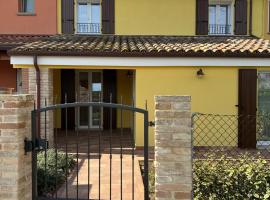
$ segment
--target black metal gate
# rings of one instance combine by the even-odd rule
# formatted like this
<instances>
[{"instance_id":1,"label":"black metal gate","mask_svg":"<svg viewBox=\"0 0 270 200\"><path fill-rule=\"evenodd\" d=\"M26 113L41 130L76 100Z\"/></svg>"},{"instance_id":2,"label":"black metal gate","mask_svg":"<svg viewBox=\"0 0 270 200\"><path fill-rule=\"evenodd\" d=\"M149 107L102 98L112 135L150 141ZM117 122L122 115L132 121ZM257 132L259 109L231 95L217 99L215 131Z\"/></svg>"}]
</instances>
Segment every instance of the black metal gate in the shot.
<instances>
[{"instance_id":1,"label":"black metal gate","mask_svg":"<svg viewBox=\"0 0 270 200\"><path fill-rule=\"evenodd\" d=\"M32 112L32 141L25 141L25 148L26 152L32 151L33 174L32 185L32 194L33 200L42 199L46 200L53 199L102 199L101 188L104 187L101 180L102 176L101 157L104 150L102 145L104 134L102 127L102 120L99 120L99 128L95 130L96 135L94 139L98 142L93 145L91 143L91 131L90 127L83 131L76 127L73 132L72 138L69 138L68 121L68 109L75 109L76 114L80 108L85 107L89 109L94 108L107 109L110 114L110 127L106 135L108 160L108 166L105 167L108 169L108 183L106 183L108 190L108 199L114 199L115 188L111 188L114 181L119 181L119 187L116 192L119 192L119 199L137 199L134 193L136 193L135 188L134 172L135 158L135 144L134 133L131 138L131 146L128 150L131 160L130 169L132 173L130 177L132 181L130 197L126 198L125 193L128 186L123 182L123 168L128 167L123 165L123 160L125 141L123 139L125 130L123 126L124 112L130 112L134 116L135 113L142 114L144 121L144 132L143 171L143 190L142 199L149 199L148 178L148 112L146 109L142 109L131 106L120 104L97 102L76 102L74 103L69 103L46 106L40 109L34 109ZM50 117L50 113L59 110L65 113L65 127L62 127L61 134L59 129L54 129L53 143L49 143L48 122ZM79 160L83 155L87 161L87 184L85 183L84 187L87 187L85 196L80 190L79 175L80 171ZM113 149L112 137L113 139L112 116L113 109L117 110L119 115L119 149ZM92 174L98 177L98 196L92 198L90 192L91 188L90 181ZM120 180L115 180L113 176L116 170L112 168L113 154L117 151L119 163ZM72 173L77 179L73 189L73 195L70 195L69 180ZM91 160L95 155L98 162L97 170L91 171ZM62 188L65 188L60 196L58 191ZM95 146L96 152L92 153L92 146ZM84 153L80 153L78 149L85 149ZM70 145L67 143L70 141L75 142ZM86 145L82 147L82 142ZM84 137L78 137L84 134Z\"/></svg>"}]
</instances>

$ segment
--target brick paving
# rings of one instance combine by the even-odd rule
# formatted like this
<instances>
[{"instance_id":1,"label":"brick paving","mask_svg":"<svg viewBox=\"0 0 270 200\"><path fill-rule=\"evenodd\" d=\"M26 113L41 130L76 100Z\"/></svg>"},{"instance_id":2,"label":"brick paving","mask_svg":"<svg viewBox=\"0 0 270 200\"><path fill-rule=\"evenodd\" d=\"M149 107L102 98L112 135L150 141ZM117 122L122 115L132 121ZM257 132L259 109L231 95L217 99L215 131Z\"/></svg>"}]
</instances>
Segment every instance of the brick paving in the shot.
<instances>
[{"instance_id":1,"label":"brick paving","mask_svg":"<svg viewBox=\"0 0 270 200\"><path fill-rule=\"evenodd\" d=\"M68 137L65 137L65 132L57 132L57 149L65 151L66 145L67 144L67 152L76 156L77 150L77 142L78 144L78 153L79 157L78 168L79 176L77 176L77 164L68 178L67 184L65 183L61 186L57 193L58 198L66 198L66 185L68 189L68 198L77 198L77 180L78 182L78 199L99 199L99 193L100 195L100 199L110 199L110 140L113 142L111 143L112 149L112 168L111 199L121 199L121 193L120 146L120 140L121 132L118 130L114 130L111 139L109 131L101 131L101 144L100 148L101 152L100 179L100 192L99 189L99 136L100 132L96 131L86 132L88 131L80 131L78 134L74 131L68 131ZM122 139L123 147L123 154L122 189L123 187L122 199L128 200L132 198L133 189L132 168L132 135L130 130L124 130ZM139 164L139 160L143 160L142 155L135 155L134 164L134 199L139 200L144 198L144 186ZM90 151L90 160L88 160L88 144L90 144L89 153ZM88 185L88 176L89 178L89 188ZM140 150L139 154L143 153ZM88 169L88 163L90 167Z\"/></svg>"},{"instance_id":2,"label":"brick paving","mask_svg":"<svg viewBox=\"0 0 270 200\"><path fill-rule=\"evenodd\" d=\"M99 160L97 155L95 158L90 159L90 175L88 172L88 159L84 156L80 155L79 164L78 189L78 199L99 199ZM110 158L109 154L103 154L101 158L100 173L100 199L110 199ZM123 177L123 182L122 186L123 190L123 199L127 200L132 198L132 159L131 155L123 155L123 169L122 173ZM111 199L120 199L121 192L120 163L120 155L112 155L112 182L111 186L112 194ZM144 191L143 182L137 158L134 163L134 199L138 200L143 199ZM68 179L68 198L77 198L77 165L70 175ZM58 191L58 197L62 198L66 198L66 182ZM89 175L89 197L88 194L88 175Z\"/></svg>"},{"instance_id":3,"label":"brick paving","mask_svg":"<svg viewBox=\"0 0 270 200\"><path fill-rule=\"evenodd\" d=\"M120 153L120 143L122 137L122 146L125 153L131 153L132 141L132 132L128 129L124 129L121 138L121 133L119 129L117 129L112 131L112 134L107 130L102 131L94 130L89 131L85 130L78 131L78 132L71 130L67 132L67 137L65 131L55 131L55 136L56 136L55 140L57 143L57 148L61 150L65 151L66 145L67 143L67 151L70 153L77 153L77 143L78 145L78 153L88 153L88 142L89 144L89 148L91 153L99 153L99 136L100 138L100 147L101 153L108 153L110 149L110 140L113 153Z\"/></svg>"}]
</instances>

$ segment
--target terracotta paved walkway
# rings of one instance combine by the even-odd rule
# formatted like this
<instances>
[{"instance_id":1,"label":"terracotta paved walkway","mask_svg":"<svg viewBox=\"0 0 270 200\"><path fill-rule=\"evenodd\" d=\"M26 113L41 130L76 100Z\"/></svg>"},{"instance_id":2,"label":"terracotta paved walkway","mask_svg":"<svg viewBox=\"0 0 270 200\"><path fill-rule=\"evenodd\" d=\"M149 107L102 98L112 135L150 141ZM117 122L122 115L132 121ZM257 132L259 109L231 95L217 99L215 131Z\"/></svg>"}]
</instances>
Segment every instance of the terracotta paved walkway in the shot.
<instances>
[{"instance_id":1,"label":"terracotta paved walkway","mask_svg":"<svg viewBox=\"0 0 270 200\"><path fill-rule=\"evenodd\" d=\"M109 154L102 154L101 161L101 178L100 199L110 199L110 167L110 159ZM85 155L80 155L79 164L78 194L78 198L83 199L88 199L88 160ZM132 159L131 155L123 155L123 199L126 200L132 199ZM98 155L95 156L91 155L93 159L90 159L90 183L89 187L90 190L89 199L99 199L99 175L98 177L99 162ZM112 199L120 199L121 192L120 187L120 155L113 154L112 159ZM134 162L134 199L138 200L143 199L144 191L143 182L137 157ZM68 178L68 198L77 198L77 166ZM62 198L66 198L66 183L58 190L58 197Z\"/></svg>"},{"instance_id":2,"label":"terracotta paved walkway","mask_svg":"<svg viewBox=\"0 0 270 200\"><path fill-rule=\"evenodd\" d=\"M122 183L123 191L123 200L132 200L132 147L132 132L128 129L124 129L122 137L119 129L113 131L111 136L109 131L104 131L100 132L96 130L90 131L81 131L77 132L72 130L67 132L67 137L65 131L58 131L56 135L57 146L58 150L66 151L66 144L67 146L67 152L75 155L76 160L77 146L78 143L79 163L79 176L77 177L77 165L68 178L67 186L68 188L68 198L77 198L77 179L78 177L78 199L99 199L99 161L98 157L99 147L99 136L101 136L101 143L100 147L101 155L101 160L100 199L110 199L110 157L109 153L112 146L112 200L120 200L121 193L120 174L120 138L122 138L123 150L123 185ZM143 182L138 160L142 160L143 151L138 151L137 149L134 164L134 200L143 200L144 194L144 189ZM64 183L58 191L58 198L66 198L66 183ZM89 143L90 159L90 176L88 173L88 161L87 157L88 151L88 145ZM90 193L88 197L88 174L90 181L89 187ZM153 157L151 152L150 157Z\"/></svg>"}]
</instances>

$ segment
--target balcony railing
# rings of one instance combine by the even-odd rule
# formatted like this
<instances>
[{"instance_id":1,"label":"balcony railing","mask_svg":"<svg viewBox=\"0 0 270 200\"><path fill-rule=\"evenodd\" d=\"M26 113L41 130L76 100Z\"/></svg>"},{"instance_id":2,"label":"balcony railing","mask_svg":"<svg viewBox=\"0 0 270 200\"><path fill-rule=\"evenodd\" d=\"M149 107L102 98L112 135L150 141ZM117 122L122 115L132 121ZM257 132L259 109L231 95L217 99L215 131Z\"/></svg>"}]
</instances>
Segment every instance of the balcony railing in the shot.
<instances>
[{"instance_id":1,"label":"balcony railing","mask_svg":"<svg viewBox=\"0 0 270 200\"><path fill-rule=\"evenodd\" d=\"M92 34L97 34L101 33L101 27L100 23L77 23L77 33L83 33L87 34L85 33Z\"/></svg>"},{"instance_id":2,"label":"balcony railing","mask_svg":"<svg viewBox=\"0 0 270 200\"><path fill-rule=\"evenodd\" d=\"M208 31L209 35L223 35L232 34L231 25L214 24L209 24L209 28Z\"/></svg>"}]
</instances>

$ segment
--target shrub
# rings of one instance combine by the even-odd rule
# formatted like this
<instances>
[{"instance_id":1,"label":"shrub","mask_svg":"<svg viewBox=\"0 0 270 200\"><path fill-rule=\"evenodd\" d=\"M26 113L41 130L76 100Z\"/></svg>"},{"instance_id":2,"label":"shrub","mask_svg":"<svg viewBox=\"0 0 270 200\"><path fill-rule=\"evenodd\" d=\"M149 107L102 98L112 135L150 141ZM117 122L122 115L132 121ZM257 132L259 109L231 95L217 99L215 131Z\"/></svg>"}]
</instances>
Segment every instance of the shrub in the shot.
<instances>
[{"instance_id":1,"label":"shrub","mask_svg":"<svg viewBox=\"0 0 270 200\"><path fill-rule=\"evenodd\" d=\"M149 190L150 200L154 200L155 198L155 170L154 165L153 163L149 163Z\"/></svg>"},{"instance_id":2,"label":"shrub","mask_svg":"<svg viewBox=\"0 0 270 200\"><path fill-rule=\"evenodd\" d=\"M57 152L57 169L56 166L56 154L55 149L49 149L47 152L47 163L46 172L45 169L45 151L39 152L37 156L37 185L38 193L40 196L44 195L48 195L54 193L58 188L65 180L66 170L69 174L73 167L74 169L75 163L73 156L69 155L67 156L67 162L66 160L66 155L64 152L60 151Z\"/></svg>"},{"instance_id":3,"label":"shrub","mask_svg":"<svg viewBox=\"0 0 270 200\"><path fill-rule=\"evenodd\" d=\"M218 199L219 200L237 200L250 199L255 200L270 199L270 168L269 163L265 160L261 159L251 160L246 157L236 161L229 160L224 158L217 160L213 159L205 160L194 160L194 176L193 180L194 184L194 199L201 200L209 199L210 200Z\"/></svg>"}]
</instances>

